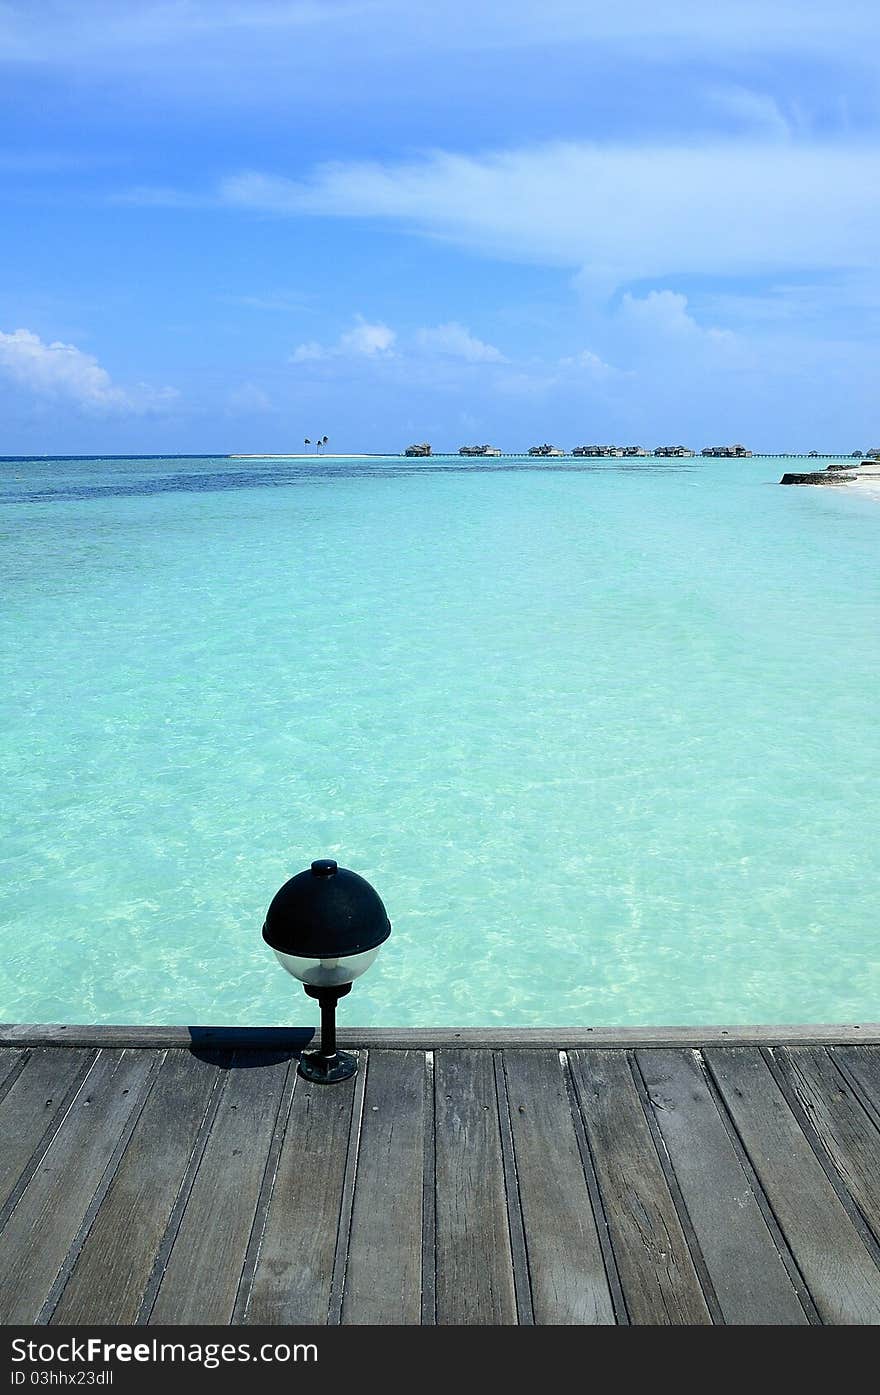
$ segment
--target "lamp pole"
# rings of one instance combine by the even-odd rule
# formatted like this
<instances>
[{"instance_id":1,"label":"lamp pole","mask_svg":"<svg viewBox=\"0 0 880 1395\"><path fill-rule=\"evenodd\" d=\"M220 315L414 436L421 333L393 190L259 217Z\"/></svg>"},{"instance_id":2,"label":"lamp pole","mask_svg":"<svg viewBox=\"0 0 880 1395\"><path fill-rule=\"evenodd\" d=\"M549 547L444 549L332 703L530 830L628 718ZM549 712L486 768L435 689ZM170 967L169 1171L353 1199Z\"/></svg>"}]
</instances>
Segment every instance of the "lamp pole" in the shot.
<instances>
[{"instance_id":1,"label":"lamp pole","mask_svg":"<svg viewBox=\"0 0 880 1395\"><path fill-rule=\"evenodd\" d=\"M321 1015L320 1044L318 1051L304 1053L297 1069L305 1078L322 1083L333 1083L348 1078L357 1071L357 1059L350 1054L338 1051L336 1041L336 1006L339 999L351 991L351 983L329 988L304 984L306 995L318 1001Z\"/></svg>"}]
</instances>

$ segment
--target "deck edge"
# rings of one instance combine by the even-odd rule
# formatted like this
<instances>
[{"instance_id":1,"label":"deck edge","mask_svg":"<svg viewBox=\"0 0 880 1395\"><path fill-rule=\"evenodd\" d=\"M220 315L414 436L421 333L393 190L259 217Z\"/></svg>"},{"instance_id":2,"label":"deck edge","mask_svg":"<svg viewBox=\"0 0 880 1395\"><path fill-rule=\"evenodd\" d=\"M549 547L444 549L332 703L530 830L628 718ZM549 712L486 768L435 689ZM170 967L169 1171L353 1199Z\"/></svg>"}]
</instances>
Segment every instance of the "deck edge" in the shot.
<instances>
[{"instance_id":1,"label":"deck edge","mask_svg":"<svg viewBox=\"0 0 880 1395\"><path fill-rule=\"evenodd\" d=\"M880 1044L880 1023L808 1024L705 1026L470 1028L428 1027L422 1028L349 1028L339 1030L340 1045L350 1048L410 1049L531 1047L537 1049L620 1048L730 1046ZM277 1047L300 1051L313 1039L314 1027L258 1027L55 1024L0 1024L0 1047L61 1046L119 1048L156 1048L234 1047L239 1049Z\"/></svg>"}]
</instances>

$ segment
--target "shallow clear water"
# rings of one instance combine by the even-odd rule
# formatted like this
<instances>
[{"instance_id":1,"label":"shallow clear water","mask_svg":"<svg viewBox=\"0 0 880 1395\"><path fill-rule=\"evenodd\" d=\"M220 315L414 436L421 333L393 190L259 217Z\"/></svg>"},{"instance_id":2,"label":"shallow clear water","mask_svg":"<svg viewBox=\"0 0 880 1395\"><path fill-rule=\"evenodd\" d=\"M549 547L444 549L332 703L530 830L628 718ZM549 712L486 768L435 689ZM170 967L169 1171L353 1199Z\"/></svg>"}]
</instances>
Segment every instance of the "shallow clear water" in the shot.
<instances>
[{"instance_id":1,"label":"shallow clear water","mask_svg":"<svg viewBox=\"0 0 880 1395\"><path fill-rule=\"evenodd\" d=\"M783 460L736 461L481 462L148 460L0 462L3 872L0 884L0 1017L20 1021L261 1023L314 1021L314 1008L260 942L263 913L278 884L317 856L333 856L375 883L395 924L392 939L341 1009L346 1023L397 1025L730 1023L876 1020L880 998L880 732L874 707L880 649L880 503L851 491L778 489Z\"/></svg>"}]
</instances>

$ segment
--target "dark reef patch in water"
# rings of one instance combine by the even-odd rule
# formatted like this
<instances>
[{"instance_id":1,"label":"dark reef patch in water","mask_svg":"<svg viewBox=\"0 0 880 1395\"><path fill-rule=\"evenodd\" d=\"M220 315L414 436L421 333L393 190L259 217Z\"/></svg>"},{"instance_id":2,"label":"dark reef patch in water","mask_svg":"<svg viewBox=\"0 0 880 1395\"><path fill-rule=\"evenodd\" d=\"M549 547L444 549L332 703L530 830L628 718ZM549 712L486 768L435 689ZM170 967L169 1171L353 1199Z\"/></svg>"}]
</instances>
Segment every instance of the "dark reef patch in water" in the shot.
<instances>
[{"instance_id":1,"label":"dark reef patch in water","mask_svg":"<svg viewBox=\"0 0 880 1395\"><path fill-rule=\"evenodd\" d=\"M244 469L203 472L184 472L105 484L74 483L0 490L0 500L12 503L31 503L147 496L178 492L193 493L284 487L341 479L393 479L434 474L441 475L531 473L555 474L624 473L677 474L695 472L696 464L692 461L593 461L589 464L572 463L450 464L396 464L388 466L335 465L322 468L312 465L262 470Z\"/></svg>"}]
</instances>

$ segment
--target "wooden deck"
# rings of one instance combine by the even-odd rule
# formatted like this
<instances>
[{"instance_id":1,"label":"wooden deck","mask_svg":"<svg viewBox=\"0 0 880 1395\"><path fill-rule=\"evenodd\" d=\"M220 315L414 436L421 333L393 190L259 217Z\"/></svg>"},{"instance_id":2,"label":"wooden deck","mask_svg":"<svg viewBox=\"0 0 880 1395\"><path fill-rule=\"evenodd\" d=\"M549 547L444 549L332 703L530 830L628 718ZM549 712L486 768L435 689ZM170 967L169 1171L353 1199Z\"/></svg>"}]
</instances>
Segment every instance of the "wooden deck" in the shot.
<instances>
[{"instance_id":1,"label":"wooden deck","mask_svg":"<svg viewBox=\"0 0 880 1395\"><path fill-rule=\"evenodd\" d=\"M0 1323L498 1324L880 1324L880 1029L872 1028L686 1030L637 1033L359 1033L361 1070L352 1082L321 1088L296 1077L296 1055L303 1033L15 1027L0 1032Z\"/></svg>"}]
</instances>

